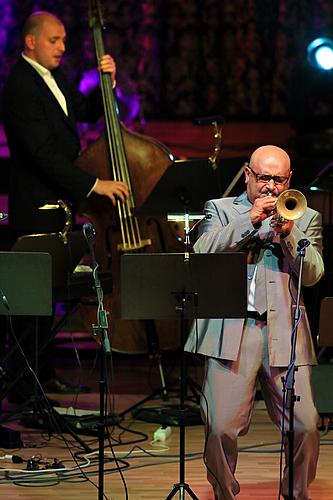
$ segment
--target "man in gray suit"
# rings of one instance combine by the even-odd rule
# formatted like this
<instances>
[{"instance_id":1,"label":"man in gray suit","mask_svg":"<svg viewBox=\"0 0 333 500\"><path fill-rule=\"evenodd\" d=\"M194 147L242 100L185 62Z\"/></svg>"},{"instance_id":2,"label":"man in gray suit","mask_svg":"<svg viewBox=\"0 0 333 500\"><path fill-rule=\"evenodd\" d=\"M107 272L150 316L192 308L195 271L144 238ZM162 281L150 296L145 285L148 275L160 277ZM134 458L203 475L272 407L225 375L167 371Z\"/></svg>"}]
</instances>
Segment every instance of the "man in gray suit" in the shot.
<instances>
[{"instance_id":1,"label":"man in gray suit","mask_svg":"<svg viewBox=\"0 0 333 500\"><path fill-rule=\"evenodd\" d=\"M291 175L289 155L283 150L271 145L256 149L245 169L246 192L235 198L227 198L208 201L205 206L205 218L199 230L199 237L194 246L195 253L245 251L248 256L248 319L201 319L192 330L185 347L187 351L203 354L206 358L206 372L203 388L202 409L206 425L206 462L208 479L212 484L216 500L233 500L241 489L235 475L237 456L237 437L247 433L250 424L255 397L257 378L260 382L263 396L271 419L281 430L283 417L283 378L286 374L290 360L293 325L293 305L297 289L297 277L299 268L298 247L299 240L306 239L310 243L305 252L302 282L304 286L314 285L323 275L321 214L309 208L297 221L288 220L278 221L275 208L277 197L289 187ZM308 500L308 486L315 477L319 450L318 415L315 407L311 382L311 366L317 363L304 305L301 300L301 316L297 332L296 353L295 394L301 398L295 403L294 486L294 499ZM286 465L282 485L282 494L288 499L288 465ZM285 422L286 429L289 423L287 410ZM290 268L292 268L290 284L288 288Z\"/></svg>"}]
</instances>

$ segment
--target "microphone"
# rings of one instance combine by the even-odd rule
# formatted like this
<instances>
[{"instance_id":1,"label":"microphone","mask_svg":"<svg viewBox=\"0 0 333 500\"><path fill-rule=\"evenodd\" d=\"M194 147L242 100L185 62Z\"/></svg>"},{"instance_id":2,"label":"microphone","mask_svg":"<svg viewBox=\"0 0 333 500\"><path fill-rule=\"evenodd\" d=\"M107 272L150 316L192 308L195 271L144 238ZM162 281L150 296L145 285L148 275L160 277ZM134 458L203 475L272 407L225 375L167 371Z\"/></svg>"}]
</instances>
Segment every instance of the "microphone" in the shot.
<instances>
[{"instance_id":1,"label":"microphone","mask_svg":"<svg viewBox=\"0 0 333 500\"><path fill-rule=\"evenodd\" d=\"M94 243L96 235L96 232L94 226L90 223L85 223L83 226L83 233L88 245L91 258L94 271L97 270L98 265L96 259L96 258L94 250Z\"/></svg>"},{"instance_id":2,"label":"microphone","mask_svg":"<svg viewBox=\"0 0 333 500\"><path fill-rule=\"evenodd\" d=\"M304 239L299 240L297 250L299 252L303 250L310 245L310 241L309 240L304 238Z\"/></svg>"},{"instance_id":3,"label":"microphone","mask_svg":"<svg viewBox=\"0 0 333 500\"><path fill-rule=\"evenodd\" d=\"M8 218L8 214L3 212L0 212L0 221L3 220L4 220Z\"/></svg>"},{"instance_id":4,"label":"microphone","mask_svg":"<svg viewBox=\"0 0 333 500\"><path fill-rule=\"evenodd\" d=\"M96 231L92 224L90 223L85 223L83 226L83 232L89 246L95 239L96 235Z\"/></svg>"},{"instance_id":5,"label":"microphone","mask_svg":"<svg viewBox=\"0 0 333 500\"><path fill-rule=\"evenodd\" d=\"M224 118L220 115L215 115L211 116L194 118L192 122L196 125L202 126L209 125L213 124L215 122L219 124L221 124L224 122Z\"/></svg>"}]
</instances>

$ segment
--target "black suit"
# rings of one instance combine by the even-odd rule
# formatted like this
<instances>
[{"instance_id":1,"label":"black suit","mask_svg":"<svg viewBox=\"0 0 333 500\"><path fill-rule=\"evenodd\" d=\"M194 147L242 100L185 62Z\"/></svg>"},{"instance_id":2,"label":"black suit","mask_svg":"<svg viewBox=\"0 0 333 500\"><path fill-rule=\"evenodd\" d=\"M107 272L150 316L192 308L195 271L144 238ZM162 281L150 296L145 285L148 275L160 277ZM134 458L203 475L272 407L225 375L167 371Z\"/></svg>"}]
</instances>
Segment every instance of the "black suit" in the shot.
<instances>
[{"instance_id":1,"label":"black suit","mask_svg":"<svg viewBox=\"0 0 333 500\"><path fill-rule=\"evenodd\" d=\"M76 121L94 121L102 114L102 103L99 89L87 98L81 94L69 83L60 69L55 69L52 73L67 102L68 118L42 78L33 67L21 57L14 67L5 85L3 97L3 120L11 156L10 186L9 195L9 209L10 225L16 234L25 234L33 232L48 232L62 229L62 220L49 213L45 216L45 211L38 211L38 207L45 201L55 201L59 198L73 202L83 199L89 192L95 181L94 177L73 165L80 151L80 143L76 127Z\"/></svg>"},{"instance_id":2,"label":"black suit","mask_svg":"<svg viewBox=\"0 0 333 500\"><path fill-rule=\"evenodd\" d=\"M83 96L68 82L61 70L56 69L52 73L66 100L68 117L43 79L33 67L21 57L12 70L5 85L3 97L3 120L11 156L9 199L9 220L14 239L23 234L54 232L64 228L64 212L60 210L41 211L37 209L46 201L54 202L60 199L74 203L85 198L95 183L96 178L75 166L74 162L80 151L80 142L76 127L76 121L95 121L102 114L102 101L99 88L88 97ZM15 329L24 351L33 364L34 354L32 336L36 327L32 317L15 317ZM40 378L46 380L55 374L44 351L44 370L39 372ZM40 341L50 328L53 318L40 318ZM15 371L22 366L21 356L14 355L13 360L13 367Z\"/></svg>"}]
</instances>

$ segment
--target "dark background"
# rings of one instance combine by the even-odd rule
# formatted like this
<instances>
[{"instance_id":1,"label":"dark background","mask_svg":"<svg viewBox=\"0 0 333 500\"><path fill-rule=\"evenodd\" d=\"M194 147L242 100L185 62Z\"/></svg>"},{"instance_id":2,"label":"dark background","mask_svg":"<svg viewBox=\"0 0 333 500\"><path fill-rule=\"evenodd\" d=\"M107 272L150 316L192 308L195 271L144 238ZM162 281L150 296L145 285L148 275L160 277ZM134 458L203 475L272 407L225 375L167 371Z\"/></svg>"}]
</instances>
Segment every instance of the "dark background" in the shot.
<instances>
[{"instance_id":1,"label":"dark background","mask_svg":"<svg viewBox=\"0 0 333 500\"><path fill-rule=\"evenodd\" d=\"M306 62L306 47L315 36L333 36L333 4L331 0L133 0L102 1L105 25L105 46L117 59L119 85L125 93L139 95L143 113L148 118L186 118L219 112L229 119L307 119L311 117L330 119L332 115L332 75L312 70ZM88 19L88 0L46 0L42 1L0 0L0 86L21 49L20 29L25 18L34 10L43 9L57 14L64 21L68 34L68 53L63 66L77 83L86 69L96 66Z\"/></svg>"}]
</instances>

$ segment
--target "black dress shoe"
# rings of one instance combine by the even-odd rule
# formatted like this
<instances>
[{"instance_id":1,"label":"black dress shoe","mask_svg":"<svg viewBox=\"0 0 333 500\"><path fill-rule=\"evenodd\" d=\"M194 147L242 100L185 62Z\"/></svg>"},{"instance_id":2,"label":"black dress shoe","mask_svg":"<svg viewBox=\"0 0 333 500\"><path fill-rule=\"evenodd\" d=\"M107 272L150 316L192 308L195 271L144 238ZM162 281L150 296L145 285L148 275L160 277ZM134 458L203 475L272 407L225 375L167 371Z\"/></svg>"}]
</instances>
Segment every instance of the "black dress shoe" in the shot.
<instances>
[{"instance_id":1,"label":"black dress shoe","mask_svg":"<svg viewBox=\"0 0 333 500\"><path fill-rule=\"evenodd\" d=\"M90 393L90 388L86 386L73 386L69 384L63 380L57 377L53 377L42 384L44 391L48 393L68 394L85 393Z\"/></svg>"}]
</instances>

